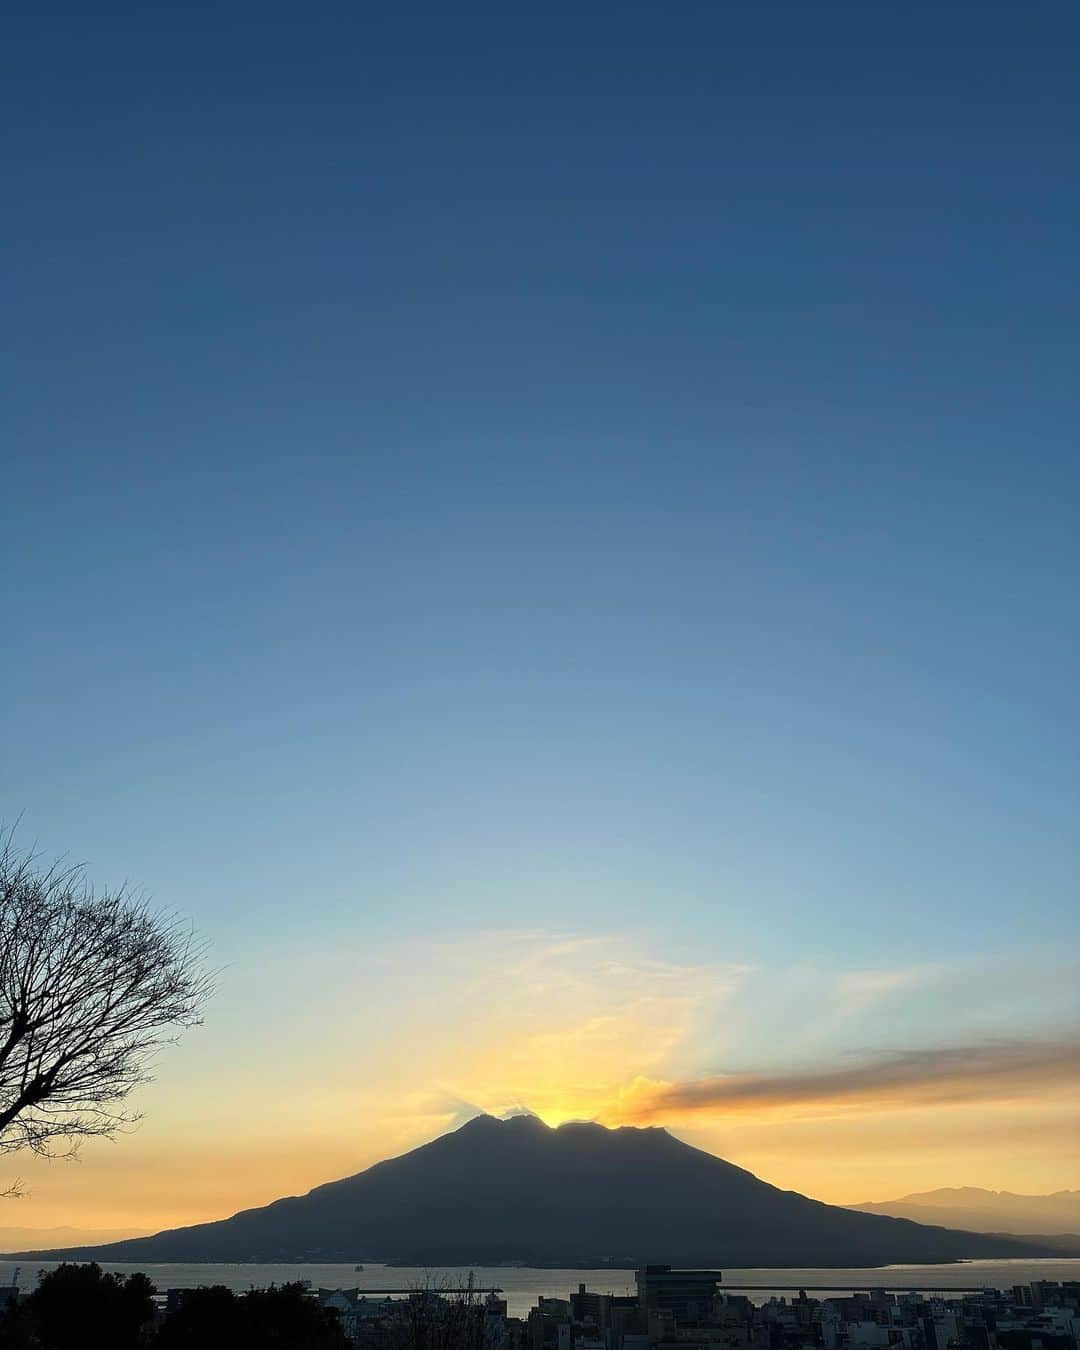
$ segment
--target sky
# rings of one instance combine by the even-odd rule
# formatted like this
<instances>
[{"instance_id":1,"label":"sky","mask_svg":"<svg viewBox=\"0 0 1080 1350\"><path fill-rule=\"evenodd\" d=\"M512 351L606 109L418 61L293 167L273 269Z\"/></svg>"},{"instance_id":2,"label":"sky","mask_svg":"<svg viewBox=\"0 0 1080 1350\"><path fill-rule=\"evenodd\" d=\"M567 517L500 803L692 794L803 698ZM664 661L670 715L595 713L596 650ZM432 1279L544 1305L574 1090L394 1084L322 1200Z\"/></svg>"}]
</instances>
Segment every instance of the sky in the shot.
<instances>
[{"instance_id":1,"label":"sky","mask_svg":"<svg viewBox=\"0 0 1080 1350\"><path fill-rule=\"evenodd\" d=\"M213 1218L315 1185L432 1138L480 1110L660 1125L779 1184L839 1203L957 1184L1037 1192L1080 1186L1078 511L1076 10L1070 5L724 5L494 7L15 5L3 42L4 314L0 816L27 846L82 862L98 886L128 882L196 924L219 976L203 1025L161 1056L140 1129L67 1164L5 1159L27 1188L7 1223L143 1229Z\"/></svg>"}]
</instances>

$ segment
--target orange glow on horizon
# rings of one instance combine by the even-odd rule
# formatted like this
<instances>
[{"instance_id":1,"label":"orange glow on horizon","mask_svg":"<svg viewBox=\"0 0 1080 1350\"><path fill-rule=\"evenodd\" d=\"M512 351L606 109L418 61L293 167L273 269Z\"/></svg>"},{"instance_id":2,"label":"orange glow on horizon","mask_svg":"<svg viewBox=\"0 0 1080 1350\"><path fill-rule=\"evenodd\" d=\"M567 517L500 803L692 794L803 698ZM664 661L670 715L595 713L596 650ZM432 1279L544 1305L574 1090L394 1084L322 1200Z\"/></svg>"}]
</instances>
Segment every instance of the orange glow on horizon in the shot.
<instances>
[{"instance_id":1,"label":"orange glow on horizon","mask_svg":"<svg viewBox=\"0 0 1080 1350\"><path fill-rule=\"evenodd\" d=\"M774 1183L837 1204L885 1198L957 1183L1039 1193L1080 1185L1080 1076L1070 1071L1076 1053L1067 1039L843 1057L804 1053L794 1069L703 1073L696 1047L709 1039L711 1060L723 1063L752 1043L759 1003L753 972L731 966L674 967L657 962L622 943L493 935L490 950L477 941L442 946L421 980L413 950L386 966L398 1010L373 1039L353 1015L356 983L348 961L339 984L325 971L326 1006L311 1009L311 1027L290 1027L277 1039L273 1081L246 1045L200 1030L162 1064L159 1081L142 1093L143 1127L113 1142L90 1141L79 1164L13 1158L10 1172L24 1178L27 1198L7 1206L9 1226L156 1229L216 1219L349 1175L436 1138L480 1110L499 1116L526 1108L552 1128L576 1119L611 1125L657 1125ZM888 998L915 976L823 982L823 1017L842 1014L859 1033L869 997ZM453 1014L462 988L471 992L467 1015ZM325 1024L340 1030L335 1036L313 1034ZM352 1063L363 1063L363 1075L342 1072ZM295 1085L284 1097L275 1089L282 1080ZM339 1029L357 1025L354 1041Z\"/></svg>"}]
</instances>

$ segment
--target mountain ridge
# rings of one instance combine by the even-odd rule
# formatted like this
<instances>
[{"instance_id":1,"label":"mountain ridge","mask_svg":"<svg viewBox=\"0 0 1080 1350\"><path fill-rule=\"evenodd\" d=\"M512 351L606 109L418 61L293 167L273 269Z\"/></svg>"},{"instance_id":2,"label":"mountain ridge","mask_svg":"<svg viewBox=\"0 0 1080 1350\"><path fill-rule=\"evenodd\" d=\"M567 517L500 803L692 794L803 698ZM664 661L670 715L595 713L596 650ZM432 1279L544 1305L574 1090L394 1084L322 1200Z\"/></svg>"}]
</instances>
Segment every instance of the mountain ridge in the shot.
<instances>
[{"instance_id":1,"label":"mountain ridge","mask_svg":"<svg viewBox=\"0 0 1080 1350\"><path fill-rule=\"evenodd\" d=\"M555 1129L526 1114L503 1120L484 1115L407 1153L379 1161L361 1172L215 1221L105 1245L40 1251L35 1256L126 1261L375 1261L424 1266L489 1265L511 1260L538 1266L635 1265L654 1260L679 1265L877 1265L900 1261L927 1263L978 1257L1061 1255L1061 1251L1016 1238L964 1232L838 1207L772 1186L736 1165L683 1142L658 1126L607 1128L592 1122L567 1122Z\"/></svg>"},{"instance_id":2,"label":"mountain ridge","mask_svg":"<svg viewBox=\"0 0 1080 1350\"><path fill-rule=\"evenodd\" d=\"M962 1228L973 1231L1031 1236L1053 1234L1066 1238L1080 1231L1080 1190L1062 1190L1043 1195L1033 1195L971 1187L947 1187L929 1191L917 1192L892 1200L859 1203L848 1207L859 1212L907 1218L914 1221Z\"/></svg>"}]
</instances>

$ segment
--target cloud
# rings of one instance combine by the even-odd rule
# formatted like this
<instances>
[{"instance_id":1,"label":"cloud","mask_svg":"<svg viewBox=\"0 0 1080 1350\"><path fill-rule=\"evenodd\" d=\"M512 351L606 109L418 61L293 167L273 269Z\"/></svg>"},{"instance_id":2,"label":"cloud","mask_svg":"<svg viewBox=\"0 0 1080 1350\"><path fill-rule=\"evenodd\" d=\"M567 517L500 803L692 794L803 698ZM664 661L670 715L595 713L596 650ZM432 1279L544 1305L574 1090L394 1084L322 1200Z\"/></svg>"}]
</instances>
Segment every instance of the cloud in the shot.
<instances>
[{"instance_id":1,"label":"cloud","mask_svg":"<svg viewBox=\"0 0 1080 1350\"><path fill-rule=\"evenodd\" d=\"M890 997L940 978L948 968L937 964L920 963L901 967L853 970L842 974L832 982L831 990L834 1001L846 1015L860 1013L870 1004Z\"/></svg>"},{"instance_id":2,"label":"cloud","mask_svg":"<svg viewBox=\"0 0 1080 1350\"><path fill-rule=\"evenodd\" d=\"M1072 1079L1080 1069L1080 1035L1060 1039L987 1041L980 1043L860 1056L855 1062L777 1073L720 1074L679 1082L658 1082L638 1077L621 1095L612 1115L626 1123L711 1113L787 1111L824 1106L840 1109L853 1106L934 1104L1015 1100L1029 1096L1034 1089Z\"/></svg>"}]
</instances>

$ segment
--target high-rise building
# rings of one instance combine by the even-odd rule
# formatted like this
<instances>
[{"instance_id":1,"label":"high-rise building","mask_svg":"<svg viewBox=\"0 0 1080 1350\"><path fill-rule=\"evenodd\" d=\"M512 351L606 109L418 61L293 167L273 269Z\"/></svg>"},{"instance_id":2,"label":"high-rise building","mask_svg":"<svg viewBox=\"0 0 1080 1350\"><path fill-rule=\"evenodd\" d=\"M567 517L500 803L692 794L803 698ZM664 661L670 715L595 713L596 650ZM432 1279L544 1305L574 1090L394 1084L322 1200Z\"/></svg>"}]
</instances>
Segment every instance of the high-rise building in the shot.
<instances>
[{"instance_id":1,"label":"high-rise building","mask_svg":"<svg viewBox=\"0 0 1080 1350\"><path fill-rule=\"evenodd\" d=\"M723 1274L717 1270L693 1270L675 1269L667 1265L648 1265L637 1269L637 1283L639 1303L646 1316L652 1311L671 1311L679 1323L686 1325L699 1324L710 1319L718 1286Z\"/></svg>"}]
</instances>

